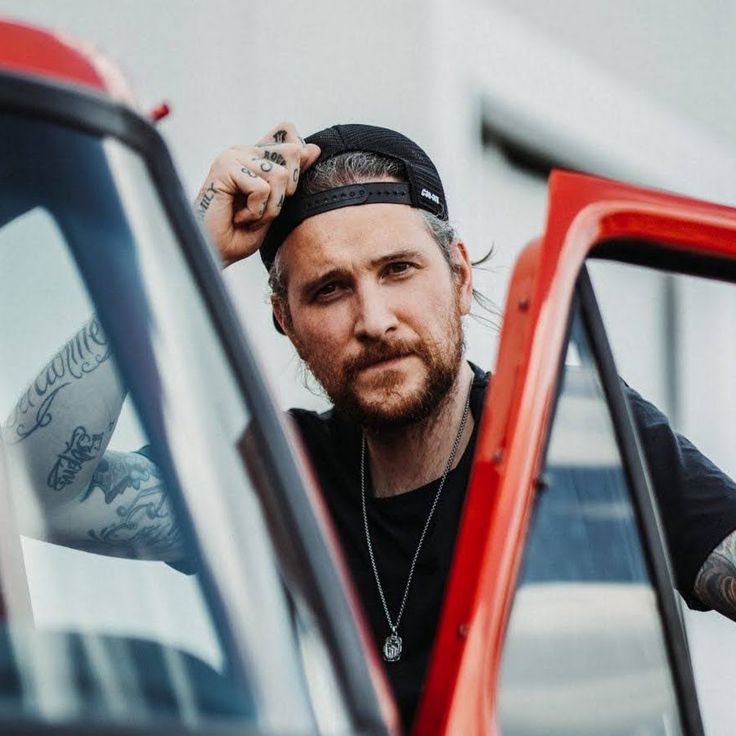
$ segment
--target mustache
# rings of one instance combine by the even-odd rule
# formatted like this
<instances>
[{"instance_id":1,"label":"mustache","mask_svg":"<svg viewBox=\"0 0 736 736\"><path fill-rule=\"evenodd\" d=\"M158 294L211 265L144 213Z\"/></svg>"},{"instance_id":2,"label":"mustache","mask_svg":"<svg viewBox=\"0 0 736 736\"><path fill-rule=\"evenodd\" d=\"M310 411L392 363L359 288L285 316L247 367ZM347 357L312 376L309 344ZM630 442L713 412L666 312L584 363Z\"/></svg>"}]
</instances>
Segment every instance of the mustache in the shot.
<instances>
[{"instance_id":1,"label":"mustache","mask_svg":"<svg viewBox=\"0 0 736 736\"><path fill-rule=\"evenodd\" d=\"M343 367L344 375L348 378L353 378L362 370L380 362L417 354L422 352L416 344L406 341L392 343L378 342L369 344L357 355L346 361Z\"/></svg>"}]
</instances>

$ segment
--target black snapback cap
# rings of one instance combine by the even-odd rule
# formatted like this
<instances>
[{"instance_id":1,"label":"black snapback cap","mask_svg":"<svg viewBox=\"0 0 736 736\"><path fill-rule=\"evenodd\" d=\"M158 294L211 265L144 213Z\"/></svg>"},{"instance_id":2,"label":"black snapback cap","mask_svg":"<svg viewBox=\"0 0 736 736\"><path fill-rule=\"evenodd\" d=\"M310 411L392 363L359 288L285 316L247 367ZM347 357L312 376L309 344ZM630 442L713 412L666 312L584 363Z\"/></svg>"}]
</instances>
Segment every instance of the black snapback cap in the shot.
<instances>
[{"instance_id":1,"label":"black snapback cap","mask_svg":"<svg viewBox=\"0 0 736 736\"><path fill-rule=\"evenodd\" d=\"M375 182L348 185L314 194L305 194L298 185L295 193L287 199L279 216L272 222L260 251L264 265L270 270L278 250L293 229L309 217L338 208L373 203L399 203L426 210L443 220L449 219L444 191L437 169L422 148L405 136L393 130L364 124L342 124L332 126L307 137L305 142L317 144L322 151L315 164L343 153L368 152L398 160L403 166L407 182Z\"/></svg>"}]
</instances>

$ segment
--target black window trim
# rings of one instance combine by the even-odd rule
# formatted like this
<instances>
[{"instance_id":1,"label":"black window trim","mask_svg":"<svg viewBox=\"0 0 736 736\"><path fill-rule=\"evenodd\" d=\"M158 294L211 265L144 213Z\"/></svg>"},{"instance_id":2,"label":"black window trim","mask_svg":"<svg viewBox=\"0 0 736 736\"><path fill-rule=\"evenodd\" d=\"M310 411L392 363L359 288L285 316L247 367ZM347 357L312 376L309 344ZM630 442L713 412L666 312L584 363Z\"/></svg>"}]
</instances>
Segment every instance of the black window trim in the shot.
<instances>
[{"instance_id":1,"label":"black window trim","mask_svg":"<svg viewBox=\"0 0 736 736\"><path fill-rule=\"evenodd\" d=\"M277 414L257 359L249 348L219 272L219 266L195 219L165 143L151 123L131 109L92 89L22 73L0 71L0 111L30 116L95 135L116 138L139 153L156 184L166 216L183 249L184 256L202 296L240 389L251 411L254 442L270 470L271 492L277 500L281 520L288 533L275 540L290 559L300 561L303 576L301 591L312 605L330 650L338 679L342 684L354 727L364 733L387 733L388 729L354 617L348 594L335 570L335 560L311 502L290 444L282 429L283 419ZM272 504L274 499L261 497L263 504Z\"/></svg>"},{"instance_id":2,"label":"black window trim","mask_svg":"<svg viewBox=\"0 0 736 736\"><path fill-rule=\"evenodd\" d=\"M630 486L645 557L657 598L671 670L684 732L692 736L703 736L704 732L689 653L689 648L669 562L666 543L649 476L643 461L643 453L629 406L623 394L610 347L587 269L583 267L578 277L576 292L579 298L582 316L608 405L625 473Z\"/></svg>"}]
</instances>

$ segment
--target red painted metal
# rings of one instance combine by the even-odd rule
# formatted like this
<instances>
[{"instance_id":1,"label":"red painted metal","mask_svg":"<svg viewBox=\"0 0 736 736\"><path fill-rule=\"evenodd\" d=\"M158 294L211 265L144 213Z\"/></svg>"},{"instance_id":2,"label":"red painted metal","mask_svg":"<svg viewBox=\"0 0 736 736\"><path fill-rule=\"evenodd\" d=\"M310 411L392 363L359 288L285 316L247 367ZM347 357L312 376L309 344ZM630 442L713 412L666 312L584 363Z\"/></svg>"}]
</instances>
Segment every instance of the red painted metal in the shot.
<instances>
[{"instance_id":1,"label":"red painted metal","mask_svg":"<svg viewBox=\"0 0 736 736\"><path fill-rule=\"evenodd\" d=\"M21 73L86 87L105 93L113 98L135 106L134 98L125 80L114 64L92 46L62 35L24 24L0 20L0 70Z\"/></svg>"},{"instance_id":2,"label":"red painted metal","mask_svg":"<svg viewBox=\"0 0 736 736\"><path fill-rule=\"evenodd\" d=\"M171 109L167 102L163 102L150 111L149 116L152 122L156 123L168 116L171 112Z\"/></svg>"},{"instance_id":3,"label":"red painted metal","mask_svg":"<svg viewBox=\"0 0 736 736\"><path fill-rule=\"evenodd\" d=\"M105 83L92 61L59 37L40 29L9 22L0 22L0 68L52 78L105 90Z\"/></svg>"},{"instance_id":4,"label":"red painted metal","mask_svg":"<svg viewBox=\"0 0 736 736\"><path fill-rule=\"evenodd\" d=\"M519 259L510 285L496 368L485 407L452 573L424 694L413 734L496 734L497 683L506 623L511 605L534 487L553 403L559 361L576 278L590 250L603 239L628 236L651 240L674 249L736 258L736 209L572 173L554 171L550 179L548 219L543 239L528 246Z\"/></svg>"}]
</instances>

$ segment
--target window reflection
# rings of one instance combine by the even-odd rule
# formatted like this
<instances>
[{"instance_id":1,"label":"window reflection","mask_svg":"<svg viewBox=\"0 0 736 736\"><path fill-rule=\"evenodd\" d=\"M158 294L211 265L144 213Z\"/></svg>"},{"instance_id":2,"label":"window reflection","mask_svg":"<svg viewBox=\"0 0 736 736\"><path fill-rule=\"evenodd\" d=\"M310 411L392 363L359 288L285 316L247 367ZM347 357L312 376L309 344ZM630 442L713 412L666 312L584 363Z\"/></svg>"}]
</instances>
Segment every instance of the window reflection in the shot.
<instances>
[{"instance_id":1,"label":"window reflection","mask_svg":"<svg viewBox=\"0 0 736 736\"><path fill-rule=\"evenodd\" d=\"M499 710L503 736L572 736L592 733L617 735L636 733L665 736L680 733L679 719L654 591L648 576L628 488L603 392L579 315L574 321L543 473L545 485L538 495L531 521L518 588L509 622L501 672Z\"/></svg>"},{"instance_id":2,"label":"window reflection","mask_svg":"<svg viewBox=\"0 0 736 736\"><path fill-rule=\"evenodd\" d=\"M252 419L205 305L165 215L145 162L122 144L44 122L0 113L0 159L11 176L0 179L0 421L12 415L18 398L70 337L97 314L111 352L89 376L90 391L67 402L68 388L62 390L28 439L6 430L0 449L0 636L0 723L16 718L57 722L116 722L122 725L159 724L205 728L257 723L276 732L309 731L314 725L292 636L294 626L257 497L236 446ZM151 442L152 455L172 459L158 468L175 528L182 530L180 555L194 563L195 576L179 573L152 555L164 492L143 485L146 477L130 474L126 488L83 483L82 492L57 502L83 470L98 468L98 436L111 433L109 449L154 464L136 452ZM107 378L129 386L136 405L124 408L120 420L98 381L105 372ZM27 443L59 424L63 414L74 419L54 440L59 445L39 462ZM106 419L97 428L75 419L92 409ZM192 534L187 513L200 514ZM88 511L109 513L99 524Z\"/></svg>"},{"instance_id":3,"label":"window reflection","mask_svg":"<svg viewBox=\"0 0 736 736\"><path fill-rule=\"evenodd\" d=\"M733 274L733 267L724 262L706 271L711 278L666 272L660 269L609 260L590 260L587 265L618 371L625 380L665 412L673 428L693 442L718 467L699 486L702 496L702 518L695 517L691 526L693 530L710 522L712 497L707 488L717 472L723 471L733 479L736 475L736 424L733 419L736 408L736 382L733 377L736 361L736 288L733 282L716 280ZM702 718L708 735L729 736L733 733L732 718L733 689L736 684L736 660L730 654L736 650L736 625L718 613L695 611L682 604ZM629 254L645 257L659 244L638 241L626 244ZM671 544L670 551L674 560L678 552L677 545ZM678 260L674 259L666 265L677 268Z\"/></svg>"}]
</instances>

